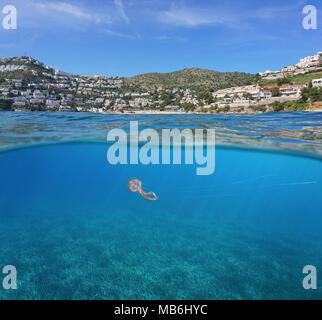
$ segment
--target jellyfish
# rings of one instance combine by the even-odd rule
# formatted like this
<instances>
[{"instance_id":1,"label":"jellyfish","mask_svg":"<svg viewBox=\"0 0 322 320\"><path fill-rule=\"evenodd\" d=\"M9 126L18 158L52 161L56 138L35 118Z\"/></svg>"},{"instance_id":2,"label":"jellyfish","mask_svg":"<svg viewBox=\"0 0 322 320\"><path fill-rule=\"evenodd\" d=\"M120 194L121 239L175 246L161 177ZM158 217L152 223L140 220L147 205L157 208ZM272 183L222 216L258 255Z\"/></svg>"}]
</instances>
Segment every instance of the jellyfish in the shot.
<instances>
[{"instance_id":1,"label":"jellyfish","mask_svg":"<svg viewBox=\"0 0 322 320\"><path fill-rule=\"evenodd\" d=\"M153 192L147 192L142 189L142 183L139 179L135 178L134 178L130 180L128 184L128 187L131 192L136 193L138 192L143 198L150 201L154 201L158 199L157 195Z\"/></svg>"}]
</instances>

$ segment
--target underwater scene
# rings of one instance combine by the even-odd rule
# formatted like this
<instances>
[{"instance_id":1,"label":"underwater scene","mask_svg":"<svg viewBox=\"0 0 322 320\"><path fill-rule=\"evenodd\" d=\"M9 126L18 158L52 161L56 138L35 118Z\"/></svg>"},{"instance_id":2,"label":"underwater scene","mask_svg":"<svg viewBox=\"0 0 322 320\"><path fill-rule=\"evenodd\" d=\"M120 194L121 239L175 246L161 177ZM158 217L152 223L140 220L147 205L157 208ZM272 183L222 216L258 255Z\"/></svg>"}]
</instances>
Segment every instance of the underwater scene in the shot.
<instances>
[{"instance_id":1,"label":"underwater scene","mask_svg":"<svg viewBox=\"0 0 322 320\"><path fill-rule=\"evenodd\" d=\"M290 112L259 115L105 115L67 113L0 112L0 266L13 265L17 270L17 290L0 290L0 299L117 299L206 300L229 299L322 299L322 285L318 282L317 290L304 290L303 285L303 268L308 265L316 266L318 273L322 265L322 113ZM106 140L108 130L121 128L127 131L131 120L139 121L140 129L150 128L160 130L164 128L216 129L216 165L214 175L196 176L196 165L112 165L106 160L109 144Z\"/></svg>"}]
</instances>

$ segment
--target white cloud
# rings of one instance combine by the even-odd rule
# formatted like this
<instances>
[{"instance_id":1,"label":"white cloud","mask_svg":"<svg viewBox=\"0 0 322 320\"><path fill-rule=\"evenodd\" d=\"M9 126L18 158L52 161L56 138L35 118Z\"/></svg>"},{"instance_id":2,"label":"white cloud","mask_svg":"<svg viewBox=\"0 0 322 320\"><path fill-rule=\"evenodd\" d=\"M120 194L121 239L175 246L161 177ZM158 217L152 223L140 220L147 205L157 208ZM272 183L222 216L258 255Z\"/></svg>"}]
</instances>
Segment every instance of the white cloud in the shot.
<instances>
[{"instance_id":1,"label":"white cloud","mask_svg":"<svg viewBox=\"0 0 322 320\"><path fill-rule=\"evenodd\" d=\"M152 40L161 41L176 41L183 42L187 41L187 39L183 37L177 36L172 36L162 35L160 36L156 36L152 37Z\"/></svg>"},{"instance_id":2,"label":"white cloud","mask_svg":"<svg viewBox=\"0 0 322 320\"><path fill-rule=\"evenodd\" d=\"M226 6L215 5L207 7L187 7L183 1L183 5L179 6L172 4L169 9L158 12L158 20L163 23L176 26L193 27L204 25L224 25L228 27L239 28L251 24L251 20L256 20L267 23L267 22L276 21L276 18L285 19L290 16L298 14L302 8L300 4L296 3L287 6L252 8L248 9L246 8L232 8L228 10Z\"/></svg>"},{"instance_id":3,"label":"white cloud","mask_svg":"<svg viewBox=\"0 0 322 320\"><path fill-rule=\"evenodd\" d=\"M56 12L72 16L76 18L88 20L93 20L94 18L93 16L84 9L80 7L64 2L45 2L47 3L39 2L34 2L34 6L35 6L40 9L47 12Z\"/></svg>"},{"instance_id":4,"label":"white cloud","mask_svg":"<svg viewBox=\"0 0 322 320\"><path fill-rule=\"evenodd\" d=\"M113 24L112 14L115 9L113 6L104 10L100 9L100 10L94 8L83 4L76 4L76 2L54 1L32 0L27 1L23 0L14 0L18 10L20 22L20 26L23 28L35 28L48 29L69 27L75 29L83 29L90 24Z\"/></svg>"},{"instance_id":5,"label":"white cloud","mask_svg":"<svg viewBox=\"0 0 322 320\"><path fill-rule=\"evenodd\" d=\"M171 24L179 26L187 26L193 27L201 25L214 24L221 24L229 22L226 18L210 13L206 10L200 10L192 8L185 8L187 7L182 8L171 6L170 10L163 11L159 13L159 20L164 23Z\"/></svg>"},{"instance_id":6,"label":"white cloud","mask_svg":"<svg viewBox=\"0 0 322 320\"><path fill-rule=\"evenodd\" d=\"M135 40L139 40L141 39L141 35L137 34L133 35L134 34L128 34L116 31L115 31L108 29L104 29L103 32L104 34L117 37L131 39Z\"/></svg>"},{"instance_id":7,"label":"white cloud","mask_svg":"<svg viewBox=\"0 0 322 320\"><path fill-rule=\"evenodd\" d=\"M124 8L124 6L122 0L114 0L115 5L117 9L117 11L120 17L127 23L131 22L130 21L130 20L126 14Z\"/></svg>"}]
</instances>

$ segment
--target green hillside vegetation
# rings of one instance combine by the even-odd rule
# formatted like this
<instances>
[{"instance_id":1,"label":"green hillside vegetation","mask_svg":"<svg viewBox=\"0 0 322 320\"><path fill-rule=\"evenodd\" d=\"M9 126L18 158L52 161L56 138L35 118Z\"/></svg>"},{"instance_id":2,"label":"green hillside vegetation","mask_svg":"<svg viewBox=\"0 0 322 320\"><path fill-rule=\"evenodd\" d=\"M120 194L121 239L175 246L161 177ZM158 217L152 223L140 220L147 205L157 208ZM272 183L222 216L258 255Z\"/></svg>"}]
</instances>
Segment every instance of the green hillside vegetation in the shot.
<instances>
[{"instance_id":1,"label":"green hillside vegetation","mask_svg":"<svg viewBox=\"0 0 322 320\"><path fill-rule=\"evenodd\" d=\"M304 88L301 93L301 98L303 102L312 101L310 102L315 102L322 101L322 88L314 88L311 86L307 87L309 88Z\"/></svg>"},{"instance_id":2,"label":"green hillside vegetation","mask_svg":"<svg viewBox=\"0 0 322 320\"><path fill-rule=\"evenodd\" d=\"M299 100L295 101L288 101L283 103L279 102L275 102L269 106L276 112L285 111L304 111L308 108L310 103L313 102L317 102L322 101L322 89L317 88L313 88L312 86L307 87L309 88L304 88L301 93L301 97Z\"/></svg>"},{"instance_id":3,"label":"green hillside vegetation","mask_svg":"<svg viewBox=\"0 0 322 320\"><path fill-rule=\"evenodd\" d=\"M0 100L0 111L10 111L11 109L12 104L12 100Z\"/></svg>"},{"instance_id":4,"label":"green hillside vegetation","mask_svg":"<svg viewBox=\"0 0 322 320\"><path fill-rule=\"evenodd\" d=\"M0 63L0 65L25 65L27 69L23 70L20 70L8 72L0 72L0 78L5 79L11 79L24 80L27 82L40 81L38 80L48 79L48 77L44 76L42 73L44 72L53 75L55 70L51 69L47 69L42 66L35 63L31 63L25 64L19 61L9 61L11 62L4 63ZM32 72L32 70L38 72L38 76L34 76Z\"/></svg>"},{"instance_id":5,"label":"green hillside vegetation","mask_svg":"<svg viewBox=\"0 0 322 320\"><path fill-rule=\"evenodd\" d=\"M303 111L307 110L308 106L309 106L308 102L304 102L301 98L300 100L294 101L288 101L283 103L279 102L275 102L270 105L274 112L289 111Z\"/></svg>"},{"instance_id":6,"label":"green hillside vegetation","mask_svg":"<svg viewBox=\"0 0 322 320\"><path fill-rule=\"evenodd\" d=\"M9 65L7 64L19 66L24 65L24 62L15 60L13 60L9 58L9 61L3 62L4 61L0 61L0 66L3 65Z\"/></svg>"},{"instance_id":7,"label":"green hillside vegetation","mask_svg":"<svg viewBox=\"0 0 322 320\"><path fill-rule=\"evenodd\" d=\"M300 85L307 84L311 83L313 79L317 79L322 78L322 69L321 71L315 72L309 72L305 74L295 75L287 77L281 79L269 80L260 80L258 83L263 86L280 86L284 84L293 84Z\"/></svg>"},{"instance_id":8,"label":"green hillside vegetation","mask_svg":"<svg viewBox=\"0 0 322 320\"><path fill-rule=\"evenodd\" d=\"M161 74L162 73L150 73L136 76L125 80L125 89L132 91L137 91L142 92L147 91L171 89L177 88L182 89L190 89L194 92L202 92L213 91L225 88L250 84L257 80L257 76L252 74L236 72L227 72L223 73L211 70L192 68L194 69L186 69L174 72Z\"/></svg>"},{"instance_id":9,"label":"green hillside vegetation","mask_svg":"<svg viewBox=\"0 0 322 320\"><path fill-rule=\"evenodd\" d=\"M322 78L322 71L318 71L320 72L312 72L302 75L298 75L294 76L294 80L293 78L294 84L304 85L302 84L307 84L312 82L312 80Z\"/></svg>"},{"instance_id":10,"label":"green hillside vegetation","mask_svg":"<svg viewBox=\"0 0 322 320\"><path fill-rule=\"evenodd\" d=\"M0 72L0 77L4 79L10 79L23 80L29 83L31 82L38 81L41 77L34 76L31 71L27 70L17 70L19 71L9 72Z\"/></svg>"}]
</instances>

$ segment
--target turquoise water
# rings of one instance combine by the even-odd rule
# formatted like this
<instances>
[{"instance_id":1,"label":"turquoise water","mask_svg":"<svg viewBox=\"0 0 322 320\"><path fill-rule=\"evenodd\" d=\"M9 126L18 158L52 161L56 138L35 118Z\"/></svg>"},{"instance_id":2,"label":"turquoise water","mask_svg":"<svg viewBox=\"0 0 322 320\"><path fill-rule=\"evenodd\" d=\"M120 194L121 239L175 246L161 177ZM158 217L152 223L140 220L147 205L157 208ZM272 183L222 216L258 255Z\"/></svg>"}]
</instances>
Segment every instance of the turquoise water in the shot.
<instances>
[{"instance_id":1,"label":"turquoise water","mask_svg":"<svg viewBox=\"0 0 322 320\"><path fill-rule=\"evenodd\" d=\"M38 114L31 120L32 114L2 113L0 117L0 143L4 151L0 156L0 266L15 265L18 272L18 291L0 290L0 299L322 299L322 285L315 291L305 291L302 286L304 265L315 265L319 271L322 267L322 204L321 197L322 177L319 134L321 127L321 114L310 115L299 114L268 115L268 119L248 118L224 118L177 116L174 123L167 117L134 117L148 126L156 128L182 126L192 123L196 127L217 127L220 122L223 131L228 131L239 122L238 139L244 139L243 150L228 144L232 141L236 142L233 131L228 134L232 138L216 148L216 173L211 176L196 176L196 166L112 166L106 161L107 143L94 143L89 141L99 140L99 129L95 138L95 126L90 115L67 114L65 121L62 114ZM159 197L158 201L150 202L127 190L127 181L134 176L140 178L146 190L155 192ZM131 118L107 117L99 124L102 132L108 127L126 126ZM257 122L250 131L263 130L272 133L276 125L275 136L261 133L262 137L249 141L245 126L249 121ZM277 148L275 152L268 152L264 147L273 148L269 141L277 140L293 153L287 153ZM298 138L299 133L308 129L303 124L312 129L311 139ZM61 142L66 139L71 141L52 145L48 142ZM64 138L64 122L68 138ZM77 126L69 125L74 118ZM47 144L30 147L41 142Z\"/></svg>"}]
</instances>

